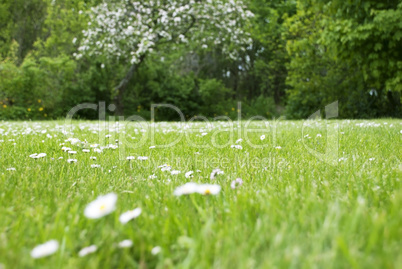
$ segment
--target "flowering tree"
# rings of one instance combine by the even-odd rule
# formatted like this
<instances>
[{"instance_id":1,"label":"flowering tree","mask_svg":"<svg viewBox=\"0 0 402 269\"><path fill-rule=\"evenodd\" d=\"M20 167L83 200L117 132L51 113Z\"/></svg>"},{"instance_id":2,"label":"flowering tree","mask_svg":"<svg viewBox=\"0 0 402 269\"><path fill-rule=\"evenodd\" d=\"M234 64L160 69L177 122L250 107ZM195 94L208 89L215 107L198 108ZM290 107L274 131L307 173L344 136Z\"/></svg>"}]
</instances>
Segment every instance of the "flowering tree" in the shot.
<instances>
[{"instance_id":1,"label":"flowering tree","mask_svg":"<svg viewBox=\"0 0 402 269\"><path fill-rule=\"evenodd\" d=\"M76 57L80 58L84 54L105 57L109 59L122 61L130 65L127 73L116 88L116 97L117 113L122 114L123 110L122 97L128 83L146 56L157 50L158 46L169 44L174 46L185 43L189 46L197 44L202 48L207 48L213 46L219 46L225 54L234 59L238 57L239 48L244 50L246 45L251 43L250 34L243 30L254 13L249 12L241 0L154 0L139 1L121 0L114 3L108 2L92 8L89 14L90 18L87 30L83 31L83 37Z\"/></svg>"}]
</instances>

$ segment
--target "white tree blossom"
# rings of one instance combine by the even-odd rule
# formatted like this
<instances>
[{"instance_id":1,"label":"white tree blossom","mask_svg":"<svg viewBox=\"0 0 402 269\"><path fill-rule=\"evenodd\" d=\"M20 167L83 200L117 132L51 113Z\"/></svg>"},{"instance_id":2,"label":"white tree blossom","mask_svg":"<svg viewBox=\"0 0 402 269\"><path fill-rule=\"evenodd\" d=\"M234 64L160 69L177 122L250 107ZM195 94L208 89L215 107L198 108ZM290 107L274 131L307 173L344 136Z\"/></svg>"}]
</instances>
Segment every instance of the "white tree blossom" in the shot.
<instances>
[{"instance_id":1,"label":"white tree blossom","mask_svg":"<svg viewBox=\"0 0 402 269\"><path fill-rule=\"evenodd\" d=\"M83 30L83 37L76 57L80 58L83 54L103 56L110 59L128 60L133 64L139 63L146 54L150 53L160 44L169 43L174 44L187 43L191 40L197 42L202 49L219 45L223 52L232 58L237 58L237 50L251 43L250 34L244 31L244 26L253 15L241 0L208 0L204 1L196 0L156 0L136 1L124 0L105 2L93 8L88 14L90 18L87 30Z\"/></svg>"}]
</instances>

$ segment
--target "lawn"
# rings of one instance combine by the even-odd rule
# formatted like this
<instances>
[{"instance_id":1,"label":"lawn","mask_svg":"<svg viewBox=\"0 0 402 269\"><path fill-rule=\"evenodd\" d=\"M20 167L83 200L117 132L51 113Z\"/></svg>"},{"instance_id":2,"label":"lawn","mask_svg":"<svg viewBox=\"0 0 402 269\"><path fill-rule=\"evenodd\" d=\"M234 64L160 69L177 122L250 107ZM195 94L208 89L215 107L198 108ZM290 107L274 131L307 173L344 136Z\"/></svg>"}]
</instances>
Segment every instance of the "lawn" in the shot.
<instances>
[{"instance_id":1,"label":"lawn","mask_svg":"<svg viewBox=\"0 0 402 269\"><path fill-rule=\"evenodd\" d=\"M0 122L0 268L261 268L402 268L402 120L384 120L356 121L270 121L267 126L261 121L239 122L148 123L124 124L77 121L65 128L63 121L25 122ZM110 199L103 204L90 215L88 205L100 196L112 193L118 198L115 204ZM35 257L34 247L55 239L58 245L44 257ZM121 220L122 213L136 209L136 213L124 224ZM187 185L186 189L178 188L189 182L196 182L197 186Z\"/></svg>"}]
</instances>

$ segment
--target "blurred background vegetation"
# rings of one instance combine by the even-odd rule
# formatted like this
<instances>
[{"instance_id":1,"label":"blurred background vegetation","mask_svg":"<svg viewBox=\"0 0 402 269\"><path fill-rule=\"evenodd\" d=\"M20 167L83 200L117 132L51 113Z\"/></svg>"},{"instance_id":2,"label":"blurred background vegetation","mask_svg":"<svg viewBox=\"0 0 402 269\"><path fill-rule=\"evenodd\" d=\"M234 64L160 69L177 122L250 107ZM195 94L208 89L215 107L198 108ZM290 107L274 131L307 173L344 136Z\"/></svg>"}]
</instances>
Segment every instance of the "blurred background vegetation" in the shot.
<instances>
[{"instance_id":1,"label":"blurred background vegetation","mask_svg":"<svg viewBox=\"0 0 402 269\"><path fill-rule=\"evenodd\" d=\"M168 103L178 106L189 119L196 114L210 117L225 115L235 119L237 115L237 102L241 100L243 117L259 115L269 118L283 114L288 118L306 118L329 103L339 100L339 117L347 118L401 117L402 65L402 3L398 0L377 1L373 0L347 1L300 0L296 1L246 0L248 7L254 14L251 28L243 29L252 33L253 45L243 49L238 60L229 59L216 48L197 51L197 45L176 47L162 46L141 65L124 94L125 115L138 115L150 119L150 104L155 103ZM118 62L108 62L104 59L86 56L78 60L72 55L77 52L78 42L88 22L88 18L80 14L101 3L97 0L2 0L0 4L0 119L50 119L63 118L70 109L79 103L105 101L113 104L113 89L117 86L129 67ZM174 120L178 118L174 111L157 114L159 120ZM78 117L92 119L98 116L93 110L82 110Z\"/></svg>"}]
</instances>

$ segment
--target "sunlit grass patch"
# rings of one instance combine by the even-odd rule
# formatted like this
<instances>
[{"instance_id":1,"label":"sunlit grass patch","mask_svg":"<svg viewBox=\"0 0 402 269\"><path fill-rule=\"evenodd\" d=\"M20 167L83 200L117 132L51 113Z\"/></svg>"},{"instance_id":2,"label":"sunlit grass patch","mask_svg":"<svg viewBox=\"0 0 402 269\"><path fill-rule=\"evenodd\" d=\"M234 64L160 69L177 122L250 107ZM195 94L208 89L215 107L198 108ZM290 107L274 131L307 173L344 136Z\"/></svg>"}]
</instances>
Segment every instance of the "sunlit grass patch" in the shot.
<instances>
[{"instance_id":1,"label":"sunlit grass patch","mask_svg":"<svg viewBox=\"0 0 402 269\"><path fill-rule=\"evenodd\" d=\"M401 120L379 120L375 121L330 121L339 125L336 165L326 163L307 151L307 147L323 154L327 153L327 135L324 122L306 127L302 121L278 121L276 128L266 128L261 121L253 123L257 131L246 133L244 129L226 122L218 122L208 126L204 123L195 123L188 129L177 123L155 123L155 129L130 125L123 131L117 129L114 123L100 131L97 122L74 122L72 133L65 133L61 122L0 123L0 151L1 157L0 188L0 263L6 268L84 268L88 267L107 268L123 267L194 268L316 267L323 268L355 267L374 268L398 267L402 262L401 253L402 192L401 188L402 124Z\"/></svg>"}]
</instances>

